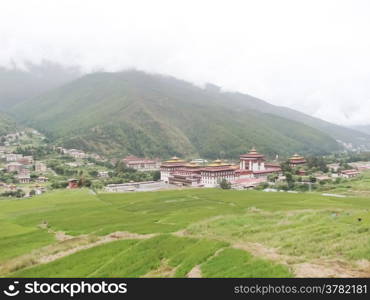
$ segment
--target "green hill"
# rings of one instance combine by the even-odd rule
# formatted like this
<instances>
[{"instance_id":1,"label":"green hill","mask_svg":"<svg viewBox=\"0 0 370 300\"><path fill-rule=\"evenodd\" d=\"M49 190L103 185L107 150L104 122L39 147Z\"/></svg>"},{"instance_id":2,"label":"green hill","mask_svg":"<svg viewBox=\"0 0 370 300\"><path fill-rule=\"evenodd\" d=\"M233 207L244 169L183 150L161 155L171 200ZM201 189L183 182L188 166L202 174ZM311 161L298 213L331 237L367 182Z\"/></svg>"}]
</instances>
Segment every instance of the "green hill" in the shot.
<instances>
[{"instance_id":1,"label":"green hill","mask_svg":"<svg viewBox=\"0 0 370 300\"><path fill-rule=\"evenodd\" d=\"M80 75L79 71L75 68L67 68L55 63L44 61L39 64L34 64L27 62L24 63L24 67L21 68L15 65L11 68L0 67L0 110L6 111L20 102L30 99L73 80L79 77Z\"/></svg>"},{"instance_id":2,"label":"green hill","mask_svg":"<svg viewBox=\"0 0 370 300\"><path fill-rule=\"evenodd\" d=\"M273 114L281 117L300 122L323 132L329 135L340 143L352 144L355 148L361 148L370 149L370 130L364 126L363 128L359 127L349 128L337 125L331 123L286 107L276 106L264 101L246 94L236 93L222 93L221 95L213 85L213 88L208 90L213 91L214 96L221 96L224 100L234 104L237 107L247 109L252 109L260 112Z\"/></svg>"},{"instance_id":3,"label":"green hill","mask_svg":"<svg viewBox=\"0 0 370 300\"><path fill-rule=\"evenodd\" d=\"M296 152L318 154L342 149L332 136L325 132L302 123L297 112L297 120L290 120L288 115L295 111L289 111L284 117L284 108L277 107L247 95L220 92L216 87L210 85L204 89L174 78L157 75L152 75L137 71L128 71L119 73L95 73L83 77L34 99L16 105L12 111L19 120L47 134L51 139L64 146L79 148L109 155L123 155L129 153L140 155L167 157L173 155L187 156L198 155L209 158L224 157L235 157L255 145L260 151L272 156L276 154L287 155ZM314 118L318 122L324 122Z\"/></svg>"},{"instance_id":4,"label":"green hill","mask_svg":"<svg viewBox=\"0 0 370 300\"><path fill-rule=\"evenodd\" d=\"M360 131L366 134L369 134L370 136L370 125L354 125L356 126L352 126L352 128L358 131Z\"/></svg>"},{"instance_id":5,"label":"green hill","mask_svg":"<svg viewBox=\"0 0 370 300\"><path fill-rule=\"evenodd\" d=\"M7 135L5 134L11 133L16 131L16 124L11 118L4 114L5 113L0 112L0 136Z\"/></svg>"}]
</instances>

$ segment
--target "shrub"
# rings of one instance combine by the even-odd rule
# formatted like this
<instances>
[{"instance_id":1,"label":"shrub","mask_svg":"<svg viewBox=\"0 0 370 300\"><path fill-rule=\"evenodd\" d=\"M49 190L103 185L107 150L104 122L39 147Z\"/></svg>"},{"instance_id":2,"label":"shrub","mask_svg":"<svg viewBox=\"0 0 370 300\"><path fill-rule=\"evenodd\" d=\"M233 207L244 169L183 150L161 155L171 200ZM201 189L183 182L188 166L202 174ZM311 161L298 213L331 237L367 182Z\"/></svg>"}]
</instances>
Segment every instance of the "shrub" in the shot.
<instances>
[{"instance_id":1,"label":"shrub","mask_svg":"<svg viewBox=\"0 0 370 300\"><path fill-rule=\"evenodd\" d=\"M220 183L220 188L225 189L231 189L231 183L226 180L227 179L222 179Z\"/></svg>"}]
</instances>

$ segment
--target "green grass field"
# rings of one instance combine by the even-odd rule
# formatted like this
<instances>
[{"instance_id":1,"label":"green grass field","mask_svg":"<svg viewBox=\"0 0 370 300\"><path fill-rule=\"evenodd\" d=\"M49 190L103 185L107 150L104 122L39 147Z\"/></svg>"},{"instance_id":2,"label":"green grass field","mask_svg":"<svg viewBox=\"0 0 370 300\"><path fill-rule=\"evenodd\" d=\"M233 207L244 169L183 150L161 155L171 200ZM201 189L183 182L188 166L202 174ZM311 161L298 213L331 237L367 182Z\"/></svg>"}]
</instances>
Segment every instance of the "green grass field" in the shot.
<instances>
[{"instance_id":1,"label":"green grass field","mask_svg":"<svg viewBox=\"0 0 370 300\"><path fill-rule=\"evenodd\" d=\"M353 195L361 197L370 197L370 171L363 171L359 177L353 178L339 184L335 184L335 185L330 184L327 186L324 186L323 189L327 188L328 186L330 192L347 195Z\"/></svg>"},{"instance_id":2,"label":"green grass field","mask_svg":"<svg viewBox=\"0 0 370 300\"><path fill-rule=\"evenodd\" d=\"M58 191L29 199L13 200L0 200L0 272L1 276L44 277L60 276L73 277L185 277L193 275L207 277L289 277L310 275L308 266L320 268L331 276L340 276L346 272L352 276L370 276L370 198L352 197L342 198L326 197L313 193L292 194L286 193L268 193L256 191L228 191L217 189L190 189L172 191L95 195L88 190ZM129 235L107 239L114 232L128 232L137 235ZM61 240L55 232L62 232L67 236Z\"/></svg>"}]
</instances>

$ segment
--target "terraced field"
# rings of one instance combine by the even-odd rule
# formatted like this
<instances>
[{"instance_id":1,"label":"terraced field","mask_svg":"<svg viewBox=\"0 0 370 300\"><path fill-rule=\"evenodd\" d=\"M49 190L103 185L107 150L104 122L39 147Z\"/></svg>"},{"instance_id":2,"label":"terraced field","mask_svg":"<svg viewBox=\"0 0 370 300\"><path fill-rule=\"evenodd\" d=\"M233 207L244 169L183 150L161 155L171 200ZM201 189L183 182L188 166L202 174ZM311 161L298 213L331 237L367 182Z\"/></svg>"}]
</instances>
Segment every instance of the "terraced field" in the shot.
<instances>
[{"instance_id":1,"label":"terraced field","mask_svg":"<svg viewBox=\"0 0 370 300\"><path fill-rule=\"evenodd\" d=\"M0 276L43 277L268 277L301 277L314 276L335 277L348 276L353 277L370 276L370 198L344 198L326 197L311 193L302 194L270 193L255 191L226 191L218 189L193 189L157 192L94 195L89 190L59 191L45 194L31 199L13 200L0 200Z\"/></svg>"}]
</instances>

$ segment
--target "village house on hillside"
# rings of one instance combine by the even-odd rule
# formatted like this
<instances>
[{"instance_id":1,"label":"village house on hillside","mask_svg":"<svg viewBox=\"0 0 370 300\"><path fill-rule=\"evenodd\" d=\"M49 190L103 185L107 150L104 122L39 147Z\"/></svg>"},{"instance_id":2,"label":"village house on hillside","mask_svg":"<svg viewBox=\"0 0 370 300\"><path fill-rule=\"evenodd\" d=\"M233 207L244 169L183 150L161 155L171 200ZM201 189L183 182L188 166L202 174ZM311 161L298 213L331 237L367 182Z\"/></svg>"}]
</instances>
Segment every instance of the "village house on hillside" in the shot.
<instances>
[{"instance_id":1,"label":"village house on hillside","mask_svg":"<svg viewBox=\"0 0 370 300\"><path fill-rule=\"evenodd\" d=\"M18 154L10 153L11 154L6 154L5 158L7 162L13 162L17 161L23 157L23 155L22 154Z\"/></svg>"},{"instance_id":2,"label":"village house on hillside","mask_svg":"<svg viewBox=\"0 0 370 300\"><path fill-rule=\"evenodd\" d=\"M43 176L39 176L37 179L37 182L42 183L44 183L48 181L48 178Z\"/></svg>"},{"instance_id":3,"label":"village house on hillside","mask_svg":"<svg viewBox=\"0 0 370 300\"><path fill-rule=\"evenodd\" d=\"M23 165L21 163L17 162L12 162L6 165L6 170L9 172L15 172L19 173L23 168Z\"/></svg>"},{"instance_id":4,"label":"village house on hillside","mask_svg":"<svg viewBox=\"0 0 370 300\"><path fill-rule=\"evenodd\" d=\"M131 155L126 157L122 160L126 165L128 167L134 169L138 171L158 171L160 168L160 162L159 160L151 159L141 158Z\"/></svg>"},{"instance_id":5,"label":"village house on hillside","mask_svg":"<svg viewBox=\"0 0 370 300\"><path fill-rule=\"evenodd\" d=\"M22 157L18 159L17 158L17 162L21 163L23 165L33 165L34 161L33 157L31 156L24 156Z\"/></svg>"},{"instance_id":6,"label":"village house on hillside","mask_svg":"<svg viewBox=\"0 0 370 300\"><path fill-rule=\"evenodd\" d=\"M68 184L67 188L70 189L74 189L78 188L78 180L74 178L72 178L68 180Z\"/></svg>"},{"instance_id":7,"label":"village house on hillside","mask_svg":"<svg viewBox=\"0 0 370 300\"><path fill-rule=\"evenodd\" d=\"M35 172L39 173L43 173L47 171L47 167L43 162L37 161L35 163Z\"/></svg>"},{"instance_id":8,"label":"village house on hillside","mask_svg":"<svg viewBox=\"0 0 370 300\"><path fill-rule=\"evenodd\" d=\"M357 170L361 172L362 171L370 170L370 162L351 162L353 163L349 163L349 164L352 168Z\"/></svg>"},{"instance_id":9,"label":"village house on hillside","mask_svg":"<svg viewBox=\"0 0 370 300\"><path fill-rule=\"evenodd\" d=\"M31 178L29 174L18 174L20 175L16 175L18 176L16 177L19 183L26 184L30 183Z\"/></svg>"},{"instance_id":10,"label":"village house on hillside","mask_svg":"<svg viewBox=\"0 0 370 300\"><path fill-rule=\"evenodd\" d=\"M220 181L224 179L233 184L234 187L248 187L259 182L266 181L267 176L274 173L279 174L281 170L280 166L272 164L265 163L264 155L260 154L254 148L248 153L240 155L240 161L239 165L235 165L218 160L216 160L205 166L201 166L195 163L188 163L176 157L166 161L161 164L161 181L172 184L194 186L215 187L219 185ZM261 178L261 180L251 180L251 179Z\"/></svg>"},{"instance_id":11,"label":"village house on hillside","mask_svg":"<svg viewBox=\"0 0 370 300\"><path fill-rule=\"evenodd\" d=\"M87 154L84 152L80 150L74 149L63 149L63 153L71 156L76 159L82 159L87 158Z\"/></svg>"},{"instance_id":12,"label":"village house on hillside","mask_svg":"<svg viewBox=\"0 0 370 300\"><path fill-rule=\"evenodd\" d=\"M105 178L109 178L109 172L107 171L98 171L98 177Z\"/></svg>"},{"instance_id":13,"label":"village house on hillside","mask_svg":"<svg viewBox=\"0 0 370 300\"><path fill-rule=\"evenodd\" d=\"M356 177L361 174L360 173L358 170L353 169L349 170L344 170L340 172L340 176L344 178L351 178Z\"/></svg>"},{"instance_id":14,"label":"village house on hillside","mask_svg":"<svg viewBox=\"0 0 370 300\"><path fill-rule=\"evenodd\" d=\"M328 169L332 171L333 172L337 172L338 170L339 168L340 170L340 164L338 163L332 163L327 165Z\"/></svg>"}]
</instances>

